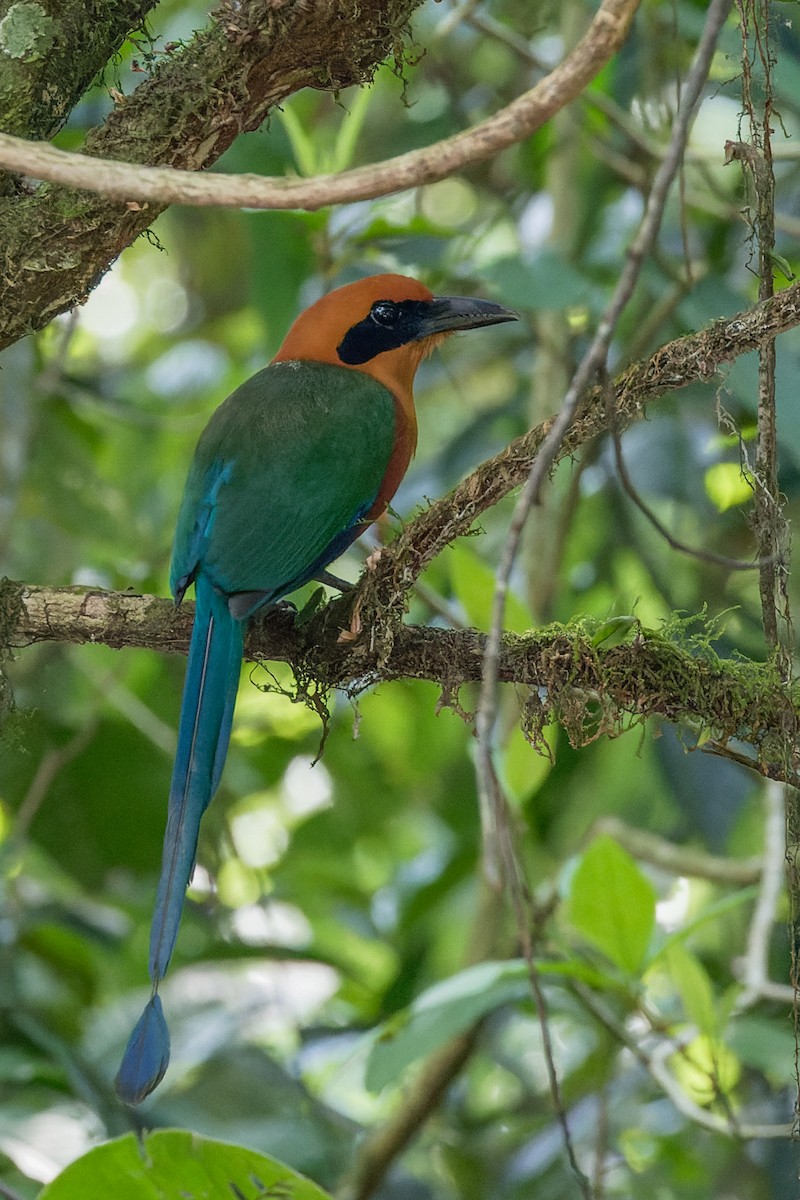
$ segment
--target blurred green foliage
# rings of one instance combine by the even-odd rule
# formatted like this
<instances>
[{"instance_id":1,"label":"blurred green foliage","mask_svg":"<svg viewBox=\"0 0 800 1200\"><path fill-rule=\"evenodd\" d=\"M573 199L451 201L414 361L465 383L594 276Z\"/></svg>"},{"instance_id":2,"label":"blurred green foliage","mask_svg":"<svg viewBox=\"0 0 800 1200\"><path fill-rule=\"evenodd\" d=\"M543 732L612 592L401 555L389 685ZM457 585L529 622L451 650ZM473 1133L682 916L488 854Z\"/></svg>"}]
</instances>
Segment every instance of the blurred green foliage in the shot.
<instances>
[{"instance_id":1,"label":"blurred green foliage","mask_svg":"<svg viewBox=\"0 0 800 1200\"><path fill-rule=\"evenodd\" d=\"M139 1114L120 1109L110 1083L146 990L146 957L184 663L154 653L44 644L21 649L9 670L17 705L0 758L0 827L3 887L0 950L0 1182L25 1199L91 1145L134 1128L174 1125L277 1157L332 1191L350 1165L362 1132L392 1118L419 1077L419 1059L480 1019L478 1046L419 1137L374 1194L386 1200L553 1200L576 1195L548 1088L540 1029L510 915L487 962L469 962L480 911L480 833L469 726L430 683L389 683L353 702L338 695L324 758L311 769L321 732L314 714L269 691L263 668L243 670L233 743L220 793L203 822L198 867L165 997L175 1044L169 1076ZM419 373L420 452L393 505L401 520L553 409L616 278L674 114L675 89L703 25L703 0L644 3L625 49L572 108L526 143L462 177L387 199L311 214L172 209L118 261L82 310L5 353L0 381L0 557L4 574L42 585L81 583L165 594L174 517L195 440L215 405L273 354L294 314L328 288L381 269L414 273L436 289L480 292L520 308L522 323L451 341ZM785 992L751 995L741 983L756 894L738 878L655 867L590 831L606 815L727 864L762 847L765 788L738 765L691 751L699 732L656 726L574 750L556 727L547 731L551 757L537 755L518 730L523 688L504 695L498 767L512 806L514 842L543 915L536 948L557 1067L579 1160L601 1195L780 1200L796 1195L794 1145L779 1139L738 1140L719 1130L725 1122L788 1123L793 1113L794 1046ZM218 168L280 175L340 169L433 142L499 109L556 60L584 5L485 0L474 8L427 4L415 18L415 46L426 51L401 80L387 66L363 93L295 95L262 131L237 140ZM607 440L560 467L542 506L533 513L507 616L510 630L580 615L654 625L672 613L727 612L715 650L764 658L756 578L673 552L621 491ZM727 25L677 193L612 348L616 366L754 301L757 289L738 167L721 167L724 138L737 137L739 34ZM632 482L680 540L742 559L751 557L750 488L739 467L754 445L755 363L751 355L732 365L721 389L695 386L661 402L621 440ZM487 625L496 563L511 511L507 501L430 567L412 604L411 621ZM793 521L800 496L800 419L795 398L800 332L782 337L778 372L782 489ZM790 136L800 121L800 41L788 17L775 22L777 108ZM794 142L778 139L778 253L798 271L798 162ZM71 147L109 106L106 86L135 87L131 45L59 135ZM152 18L156 48L205 24L205 5L165 0ZM769 917L767 968L776 982L788 979L789 953L780 903ZM54 1184L48 1197L110 1195L86 1173L78 1191ZM668 1095L636 1049L659 1054L676 1090ZM337 568L355 579L365 550L359 546ZM471 711L477 696L465 686L458 703ZM718 423L724 407L743 442Z\"/></svg>"}]
</instances>

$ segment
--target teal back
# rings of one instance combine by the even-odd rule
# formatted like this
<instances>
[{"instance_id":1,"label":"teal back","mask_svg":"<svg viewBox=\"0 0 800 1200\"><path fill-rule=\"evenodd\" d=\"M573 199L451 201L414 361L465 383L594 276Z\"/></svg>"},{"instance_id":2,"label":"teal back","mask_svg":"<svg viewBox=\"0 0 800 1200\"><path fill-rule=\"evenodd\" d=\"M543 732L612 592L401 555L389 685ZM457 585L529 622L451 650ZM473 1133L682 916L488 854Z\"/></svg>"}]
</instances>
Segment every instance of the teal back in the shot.
<instances>
[{"instance_id":1,"label":"teal back","mask_svg":"<svg viewBox=\"0 0 800 1200\"><path fill-rule=\"evenodd\" d=\"M309 579L352 541L377 495L391 456L396 426L395 402L389 390L364 373L333 365L311 362L282 362L268 366L248 380L217 409L200 438L188 478L176 530L171 573L172 592L179 597L199 570L223 593L264 592L264 602L274 601Z\"/></svg>"}]
</instances>

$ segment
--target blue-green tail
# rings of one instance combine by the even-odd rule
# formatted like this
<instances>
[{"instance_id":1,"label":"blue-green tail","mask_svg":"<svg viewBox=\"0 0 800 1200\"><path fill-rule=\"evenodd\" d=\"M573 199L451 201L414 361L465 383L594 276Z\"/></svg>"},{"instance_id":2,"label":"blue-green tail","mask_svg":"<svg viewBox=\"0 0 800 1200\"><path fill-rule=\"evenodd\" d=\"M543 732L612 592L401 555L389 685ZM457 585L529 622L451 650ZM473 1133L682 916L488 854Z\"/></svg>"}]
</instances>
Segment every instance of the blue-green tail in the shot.
<instances>
[{"instance_id":1,"label":"blue-green tail","mask_svg":"<svg viewBox=\"0 0 800 1200\"><path fill-rule=\"evenodd\" d=\"M137 1104L159 1084L169 1062L169 1035L157 989L167 969L176 940L186 891L194 865L200 821L217 788L227 751L241 665L245 623L231 616L226 599L201 574L196 581L196 610L183 695L176 756L171 785L160 881L151 931L149 971L153 986L152 995L130 1038L116 1080L117 1093L126 1103Z\"/></svg>"}]
</instances>

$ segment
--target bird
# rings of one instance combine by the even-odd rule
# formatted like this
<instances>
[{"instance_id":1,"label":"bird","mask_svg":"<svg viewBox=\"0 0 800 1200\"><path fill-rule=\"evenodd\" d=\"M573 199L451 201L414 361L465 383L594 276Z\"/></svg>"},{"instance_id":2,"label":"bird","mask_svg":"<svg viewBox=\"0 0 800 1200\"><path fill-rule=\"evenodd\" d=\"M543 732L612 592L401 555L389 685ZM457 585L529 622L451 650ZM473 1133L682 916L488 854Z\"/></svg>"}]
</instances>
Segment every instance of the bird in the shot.
<instances>
[{"instance_id":1,"label":"bird","mask_svg":"<svg viewBox=\"0 0 800 1200\"><path fill-rule=\"evenodd\" d=\"M138 1104L159 1085L169 1064L170 1039L159 993L176 942L185 895L194 867L201 818L217 789L227 754L248 621L254 613L273 605L310 580L339 583L326 569L387 507L409 465L418 441L412 382L421 360L450 334L519 319L514 311L492 301L461 296L438 296L417 280L398 274L376 274L336 288L296 317L273 360L235 390L213 413L198 442L178 512L169 585L177 606L193 583L195 612L180 712L177 747L170 788L160 877L151 929L149 961L151 995L128 1041L115 1082L118 1097L130 1106Z\"/></svg>"}]
</instances>

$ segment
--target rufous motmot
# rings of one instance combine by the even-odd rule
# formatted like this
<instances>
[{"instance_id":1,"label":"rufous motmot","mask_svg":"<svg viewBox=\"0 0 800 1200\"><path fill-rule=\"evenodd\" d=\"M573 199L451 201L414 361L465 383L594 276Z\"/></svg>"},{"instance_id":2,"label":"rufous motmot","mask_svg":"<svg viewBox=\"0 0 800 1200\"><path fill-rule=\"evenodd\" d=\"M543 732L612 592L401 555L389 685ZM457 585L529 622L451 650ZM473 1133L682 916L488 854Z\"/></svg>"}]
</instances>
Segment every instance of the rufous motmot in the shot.
<instances>
[{"instance_id":1,"label":"rufous motmot","mask_svg":"<svg viewBox=\"0 0 800 1200\"><path fill-rule=\"evenodd\" d=\"M169 1035L158 992L175 944L185 893L194 866L200 820L217 788L226 757L249 616L315 578L330 579L325 570L387 506L406 471L416 446L417 426L412 387L419 362L448 334L517 319L515 312L490 301L454 296L437 297L415 279L383 273L337 289L316 302L296 319L272 362L244 383L215 411L199 440L181 504L174 543L170 585L177 604L193 582L196 603L169 800L161 873L150 941L151 996L129 1040L115 1083L121 1099L136 1105L158 1085L169 1062Z\"/></svg>"}]
</instances>

